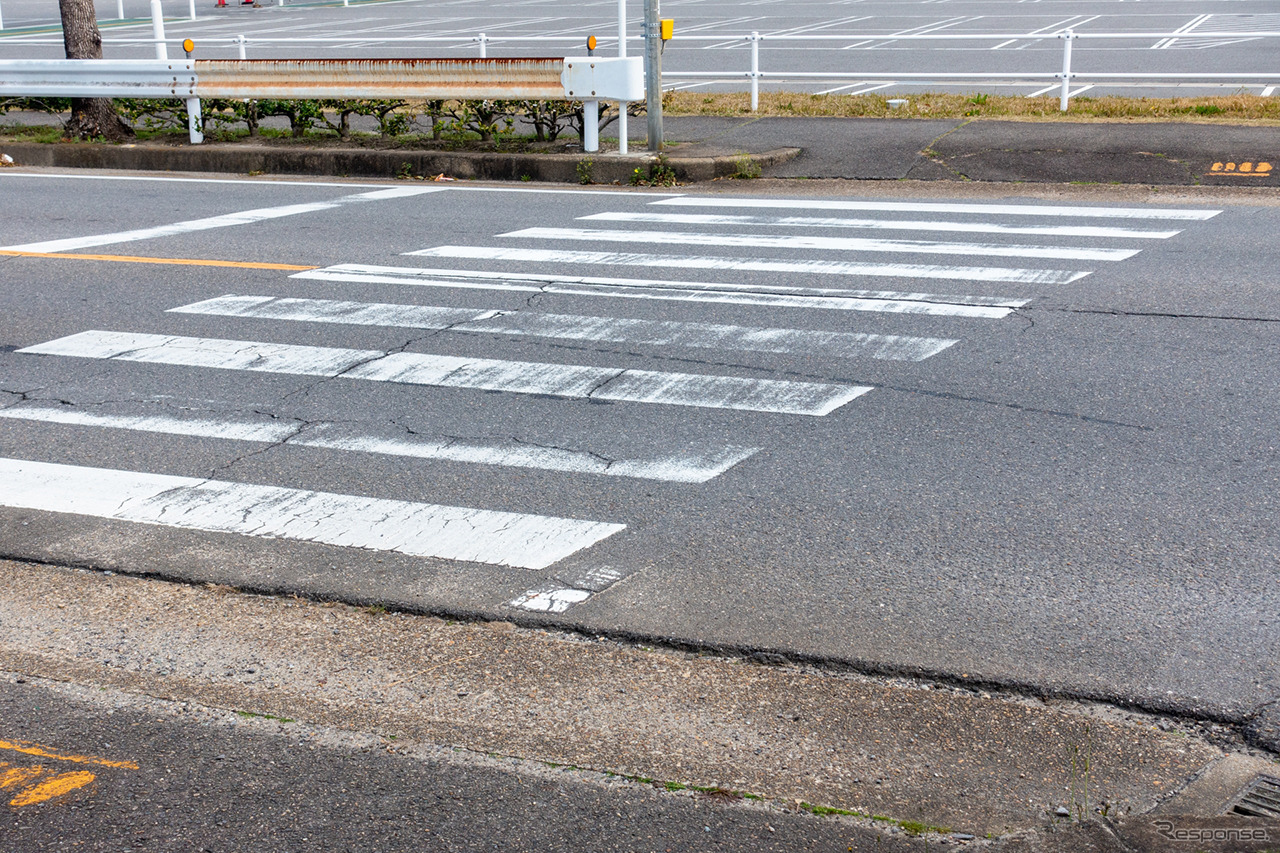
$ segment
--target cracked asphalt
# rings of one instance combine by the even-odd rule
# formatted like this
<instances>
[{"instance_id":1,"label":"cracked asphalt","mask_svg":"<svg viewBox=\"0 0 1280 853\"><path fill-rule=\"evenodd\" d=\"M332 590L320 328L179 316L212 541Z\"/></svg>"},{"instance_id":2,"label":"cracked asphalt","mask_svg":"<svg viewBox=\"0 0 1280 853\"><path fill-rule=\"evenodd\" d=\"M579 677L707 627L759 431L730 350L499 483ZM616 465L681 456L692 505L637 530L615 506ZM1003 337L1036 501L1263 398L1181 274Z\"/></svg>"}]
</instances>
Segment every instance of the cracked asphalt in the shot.
<instances>
[{"instance_id":1,"label":"cracked asphalt","mask_svg":"<svg viewBox=\"0 0 1280 853\"><path fill-rule=\"evenodd\" d=\"M711 306L573 294L298 280L281 271L18 257L1 257L0 406L56 401L62 409L122 417L235 418L287 426L276 438L259 442L0 418L0 448L11 458L624 524L627 529L544 570L524 569L20 509L0 509L2 555L446 615L493 618L841 667L1092 698L1248 727L1280 696L1276 502L1275 278L1277 211L1268 201L1231 191L857 184L867 198L1210 207L1224 211L1115 264L1073 261L1033 264L1091 271L1068 285L882 280L885 289L1030 299L1003 321L718 304ZM447 352L450 356L866 386L875 390L823 418L420 386L316 376L29 355L17 350L90 329L333 347L378 354ZM111 254L300 264L422 265L401 254L440 245L493 246L498 235L535 225L575 226L576 216L638 210L670 194L492 187L346 205L320 213L106 247ZM920 363L546 338L445 328L409 336L395 328L172 313L173 308L228 294L419 304L512 314L536 312L957 339L960 343ZM5 174L6 245L117 231L281 204L335 199L354 189L303 183L116 183ZM298 440L322 424L370 435L567 450L605 463L730 443L759 449L721 475L699 485L353 453ZM510 604L541 584L606 568L623 578L562 613L518 610ZM696 283L735 281L765 292L837 286L828 275L681 269L678 263L642 274ZM708 251L655 239L642 250L679 257ZM818 201L856 188L826 184L803 189ZM737 199L743 186L692 190ZM475 269L509 271L510 263L478 260Z\"/></svg>"}]
</instances>

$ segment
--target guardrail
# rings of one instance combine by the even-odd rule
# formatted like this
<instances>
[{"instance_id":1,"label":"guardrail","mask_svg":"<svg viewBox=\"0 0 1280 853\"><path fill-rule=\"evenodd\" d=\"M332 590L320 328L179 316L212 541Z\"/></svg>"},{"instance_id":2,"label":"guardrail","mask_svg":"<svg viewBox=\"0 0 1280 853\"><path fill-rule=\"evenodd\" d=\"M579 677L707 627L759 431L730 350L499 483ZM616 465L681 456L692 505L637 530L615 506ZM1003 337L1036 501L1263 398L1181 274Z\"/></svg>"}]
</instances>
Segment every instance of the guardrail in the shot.
<instances>
[{"instance_id":1,"label":"guardrail","mask_svg":"<svg viewBox=\"0 0 1280 853\"><path fill-rule=\"evenodd\" d=\"M423 100L480 99L579 100L590 103L602 100L627 102L645 99L642 58L569 57L565 58L354 60L0 60L0 96L108 98L180 98L186 102L191 142L204 141L199 125L201 98L297 99L405 98ZM586 137L583 149L596 151L599 142Z\"/></svg>"}]
</instances>

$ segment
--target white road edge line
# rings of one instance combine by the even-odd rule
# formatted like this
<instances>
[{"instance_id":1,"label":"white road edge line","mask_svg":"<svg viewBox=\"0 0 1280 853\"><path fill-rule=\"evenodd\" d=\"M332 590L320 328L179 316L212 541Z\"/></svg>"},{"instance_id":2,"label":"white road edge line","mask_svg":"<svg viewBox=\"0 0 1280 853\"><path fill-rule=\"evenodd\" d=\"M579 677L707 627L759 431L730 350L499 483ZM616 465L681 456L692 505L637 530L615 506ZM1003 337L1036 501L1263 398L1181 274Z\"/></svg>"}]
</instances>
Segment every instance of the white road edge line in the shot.
<instances>
[{"instance_id":1,"label":"white road edge line","mask_svg":"<svg viewBox=\"0 0 1280 853\"><path fill-rule=\"evenodd\" d=\"M52 253L166 237L257 222L332 209L348 204L408 197L442 191L436 187L397 187L350 195L329 201L294 204L268 208L263 208L175 223L168 225L104 234L6 246L0 248L9 251Z\"/></svg>"},{"instance_id":2,"label":"white road edge line","mask_svg":"<svg viewBox=\"0 0 1280 853\"><path fill-rule=\"evenodd\" d=\"M198 418L179 418L162 415L117 415L88 412L58 404L26 402L0 410L0 418L110 429L244 441L287 444L324 449L473 464L695 484L708 482L758 452L760 448L729 445L704 452L687 452L660 456L608 459L598 454L517 442L482 442L451 437L411 436L393 438L358 433L349 425L327 422L307 424Z\"/></svg>"},{"instance_id":3,"label":"white road edge line","mask_svg":"<svg viewBox=\"0 0 1280 853\"><path fill-rule=\"evenodd\" d=\"M10 507L263 538L285 539L409 555L540 570L625 529L624 525L193 478L0 458L0 505Z\"/></svg>"}]
</instances>

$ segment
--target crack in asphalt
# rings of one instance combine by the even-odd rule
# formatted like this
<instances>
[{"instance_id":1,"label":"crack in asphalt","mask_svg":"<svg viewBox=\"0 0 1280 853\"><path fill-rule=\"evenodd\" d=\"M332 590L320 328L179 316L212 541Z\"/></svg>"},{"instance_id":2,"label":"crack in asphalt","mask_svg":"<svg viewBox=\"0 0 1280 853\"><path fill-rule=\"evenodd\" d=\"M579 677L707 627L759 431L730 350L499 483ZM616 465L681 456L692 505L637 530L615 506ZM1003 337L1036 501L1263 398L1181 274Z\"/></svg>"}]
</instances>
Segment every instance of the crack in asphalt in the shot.
<instances>
[{"instance_id":1,"label":"crack in asphalt","mask_svg":"<svg viewBox=\"0 0 1280 853\"><path fill-rule=\"evenodd\" d=\"M1133 311L1121 309L1085 308L1075 308L1044 306L1038 306L1034 309L1022 309L1026 310L1036 310L1057 313L1164 319L1222 321L1268 323L1280 323L1280 318L1240 316L1147 311Z\"/></svg>"}]
</instances>

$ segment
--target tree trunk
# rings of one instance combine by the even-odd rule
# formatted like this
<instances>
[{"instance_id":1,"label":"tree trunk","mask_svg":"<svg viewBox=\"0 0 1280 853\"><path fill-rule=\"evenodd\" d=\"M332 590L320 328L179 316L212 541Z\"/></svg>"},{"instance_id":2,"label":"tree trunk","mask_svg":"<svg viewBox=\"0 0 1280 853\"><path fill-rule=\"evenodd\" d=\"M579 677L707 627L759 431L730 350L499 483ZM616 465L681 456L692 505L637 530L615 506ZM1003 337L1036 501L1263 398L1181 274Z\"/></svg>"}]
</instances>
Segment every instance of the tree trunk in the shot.
<instances>
[{"instance_id":1,"label":"tree trunk","mask_svg":"<svg viewBox=\"0 0 1280 853\"><path fill-rule=\"evenodd\" d=\"M104 98L72 98L71 115L64 127L66 136L80 138L103 137L113 142L135 135L132 130L117 114L113 102ZM102 42L92 0L59 0L66 59L102 59Z\"/></svg>"}]
</instances>

